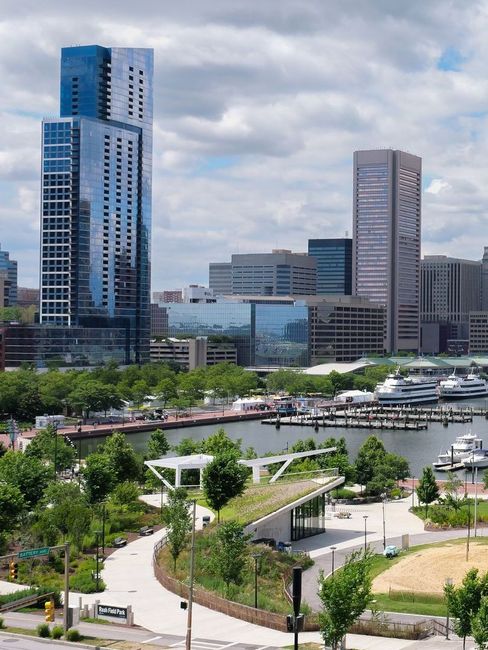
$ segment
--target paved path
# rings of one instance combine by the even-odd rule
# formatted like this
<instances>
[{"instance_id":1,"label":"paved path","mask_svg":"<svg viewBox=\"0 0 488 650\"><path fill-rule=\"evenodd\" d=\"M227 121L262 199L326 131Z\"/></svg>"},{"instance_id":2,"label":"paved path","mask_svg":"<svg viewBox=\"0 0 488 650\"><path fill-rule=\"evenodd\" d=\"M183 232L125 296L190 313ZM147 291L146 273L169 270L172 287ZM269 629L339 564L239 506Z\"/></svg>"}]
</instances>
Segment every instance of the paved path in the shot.
<instances>
[{"instance_id":1,"label":"paved path","mask_svg":"<svg viewBox=\"0 0 488 650\"><path fill-rule=\"evenodd\" d=\"M317 594L317 583L321 569L327 576L332 570L332 556L334 556L334 566L338 569L353 550L364 548L364 524L366 515L366 541L379 554L383 549L383 503L374 503L357 506L346 506L352 514L351 519L340 519L333 517L328 523L327 532L293 544L294 548L308 551L316 564L303 573L303 599L315 610L320 609L320 601ZM409 511L412 502L410 497L402 500L387 502L384 509L386 543L402 547L402 535L408 533L410 546L436 542L466 536L466 530L456 530L425 532L423 522ZM479 528L478 533L488 534L487 528ZM392 615L397 620L404 620L402 615ZM334 554L330 548L335 547Z\"/></svg>"}]
</instances>

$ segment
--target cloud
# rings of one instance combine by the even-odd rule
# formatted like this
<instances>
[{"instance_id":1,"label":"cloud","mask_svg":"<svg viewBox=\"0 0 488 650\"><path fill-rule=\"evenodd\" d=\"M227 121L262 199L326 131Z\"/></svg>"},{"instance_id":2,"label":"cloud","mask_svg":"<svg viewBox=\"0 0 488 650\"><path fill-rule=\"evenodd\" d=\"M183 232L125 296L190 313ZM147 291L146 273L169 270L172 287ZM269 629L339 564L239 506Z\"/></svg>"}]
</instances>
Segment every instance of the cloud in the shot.
<instances>
[{"instance_id":1,"label":"cloud","mask_svg":"<svg viewBox=\"0 0 488 650\"><path fill-rule=\"evenodd\" d=\"M136 6L127 0L75 4L52 0L42 2L4 0L0 28L0 73L3 79L0 100L0 244L18 260L21 283L36 286L38 273L39 175L40 118L58 113L60 47L94 42L109 46L138 46L155 48L155 104L153 206L153 290L176 287L193 282L207 282L208 261L229 259L234 251L266 251L277 246L305 251L308 237L343 236L351 227L352 193L352 152L360 148L394 147L422 155L426 186L423 199L423 250L480 258L488 204L488 191L485 179L488 154L487 5L476 0L411 0L407 3L376 0L287 0L274 3L251 0L181 0L177 3L142 0Z\"/></svg>"}]
</instances>

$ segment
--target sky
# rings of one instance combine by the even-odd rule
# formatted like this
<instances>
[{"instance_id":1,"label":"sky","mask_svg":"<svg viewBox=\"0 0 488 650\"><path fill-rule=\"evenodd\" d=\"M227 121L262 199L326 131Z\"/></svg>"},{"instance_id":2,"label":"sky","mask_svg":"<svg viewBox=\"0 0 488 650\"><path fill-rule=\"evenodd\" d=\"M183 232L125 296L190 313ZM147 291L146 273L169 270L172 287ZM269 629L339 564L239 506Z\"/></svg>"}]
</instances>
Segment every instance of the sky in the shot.
<instances>
[{"instance_id":1,"label":"sky","mask_svg":"<svg viewBox=\"0 0 488 650\"><path fill-rule=\"evenodd\" d=\"M277 247L305 252L308 238L341 237L352 230L352 154L355 149L394 148L417 154L423 158L422 253L480 259L488 237L488 0L408 0L167 0L114 0L74 2L70 0L2 0L0 31L0 244L19 264L19 285L38 287L39 241L40 120L59 114L59 61L61 46L95 43L109 47L154 47L155 54L152 290L172 289L193 283L208 284L208 262L229 260L233 252L265 252Z\"/></svg>"}]
</instances>

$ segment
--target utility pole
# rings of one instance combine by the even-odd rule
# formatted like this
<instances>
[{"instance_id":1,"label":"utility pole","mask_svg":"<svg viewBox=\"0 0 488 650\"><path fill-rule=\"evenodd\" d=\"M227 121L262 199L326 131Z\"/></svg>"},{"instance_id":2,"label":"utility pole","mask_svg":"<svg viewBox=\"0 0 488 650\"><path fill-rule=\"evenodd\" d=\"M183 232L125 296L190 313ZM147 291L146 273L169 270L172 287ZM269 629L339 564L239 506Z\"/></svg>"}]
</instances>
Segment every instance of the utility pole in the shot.
<instances>
[{"instance_id":1,"label":"utility pole","mask_svg":"<svg viewBox=\"0 0 488 650\"><path fill-rule=\"evenodd\" d=\"M194 580L194 564L195 542L195 533L196 511L196 501L194 498L193 503L192 528L190 561L190 574L189 595L188 602L187 619L186 650L191 650L192 619L193 592Z\"/></svg>"},{"instance_id":2,"label":"utility pole","mask_svg":"<svg viewBox=\"0 0 488 650\"><path fill-rule=\"evenodd\" d=\"M66 636L69 626L68 615L69 617L69 575L70 553L70 547L69 542L65 542L64 547L64 595L63 610L64 626L64 635Z\"/></svg>"}]
</instances>

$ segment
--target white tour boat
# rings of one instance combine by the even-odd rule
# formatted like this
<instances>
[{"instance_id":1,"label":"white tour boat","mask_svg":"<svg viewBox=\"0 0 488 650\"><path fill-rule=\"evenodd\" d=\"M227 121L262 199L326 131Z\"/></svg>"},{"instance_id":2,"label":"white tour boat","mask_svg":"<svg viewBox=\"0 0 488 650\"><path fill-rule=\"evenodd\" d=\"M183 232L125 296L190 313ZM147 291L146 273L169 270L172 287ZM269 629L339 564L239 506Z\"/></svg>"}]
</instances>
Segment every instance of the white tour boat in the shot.
<instances>
[{"instance_id":1,"label":"white tour boat","mask_svg":"<svg viewBox=\"0 0 488 650\"><path fill-rule=\"evenodd\" d=\"M461 463L475 452L482 448L482 440L473 433L467 433L457 437L456 440L446 452L439 454L438 459L433 465L435 469L444 468Z\"/></svg>"},{"instance_id":2,"label":"white tour boat","mask_svg":"<svg viewBox=\"0 0 488 650\"><path fill-rule=\"evenodd\" d=\"M389 374L383 384L378 384L375 391L378 402L382 405L413 405L427 403L433 403L438 401L437 386L437 381L434 377L416 376L403 377L397 369L396 373Z\"/></svg>"},{"instance_id":3,"label":"white tour boat","mask_svg":"<svg viewBox=\"0 0 488 650\"><path fill-rule=\"evenodd\" d=\"M488 382L471 370L469 374L465 377L457 376L454 371L447 379L441 381L439 392L441 398L446 399L459 399L480 397L488 395Z\"/></svg>"},{"instance_id":4,"label":"white tour boat","mask_svg":"<svg viewBox=\"0 0 488 650\"><path fill-rule=\"evenodd\" d=\"M478 449L472 453L463 461L463 465L467 468L472 470L475 468L484 468L488 467L488 450L484 449Z\"/></svg>"}]
</instances>

